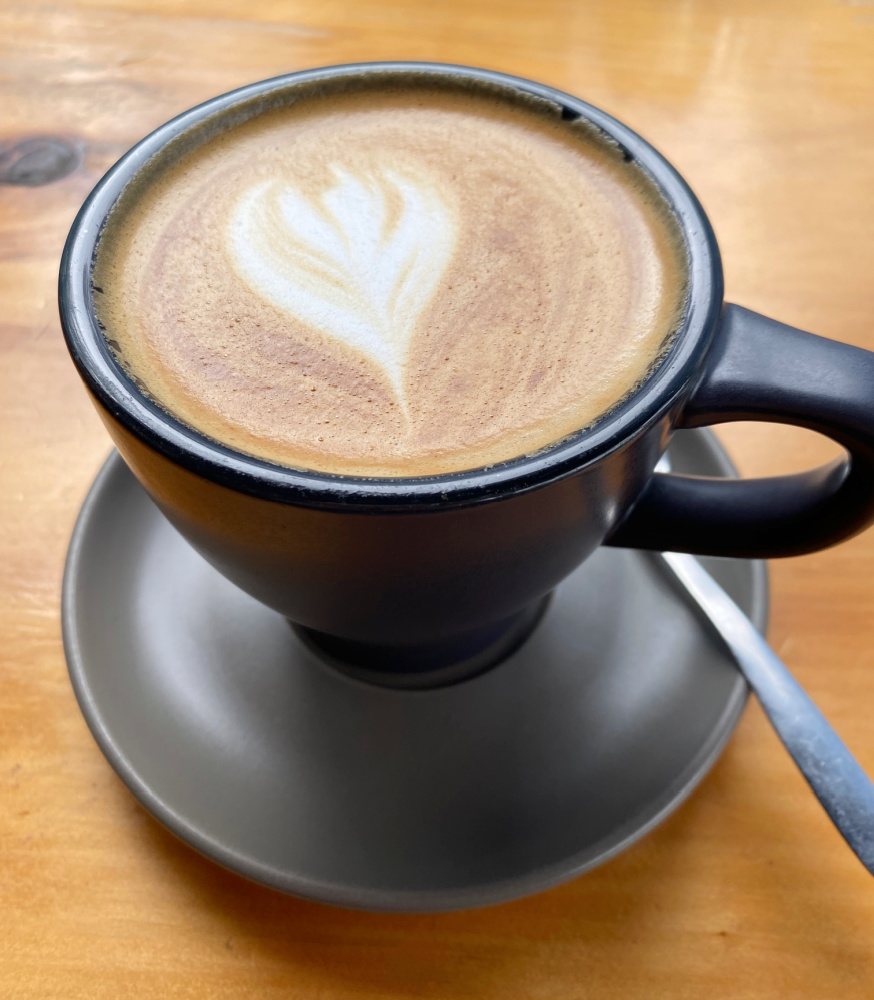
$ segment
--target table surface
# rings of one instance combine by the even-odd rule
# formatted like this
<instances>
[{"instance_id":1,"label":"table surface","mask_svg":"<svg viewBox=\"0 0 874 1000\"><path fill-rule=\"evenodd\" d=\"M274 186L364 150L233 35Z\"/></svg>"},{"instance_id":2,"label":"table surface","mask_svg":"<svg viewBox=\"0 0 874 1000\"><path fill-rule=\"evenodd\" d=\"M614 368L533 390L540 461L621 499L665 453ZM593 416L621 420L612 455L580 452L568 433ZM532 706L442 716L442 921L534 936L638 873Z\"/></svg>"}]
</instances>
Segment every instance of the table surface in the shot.
<instances>
[{"instance_id":1,"label":"table surface","mask_svg":"<svg viewBox=\"0 0 874 1000\"><path fill-rule=\"evenodd\" d=\"M169 835L138 806L99 753L80 715L67 678L58 623L61 571L74 517L110 445L65 352L56 311L56 273L63 240L77 209L102 172L134 141L176 113L221 91L287 71L357 60L413 58L486 66L551 83L608 110L650 139L686 175L714 222L725 260L728 299L827 336L874 349L874 6L871 1L649 0L445 0L441 3L349 0L49 0L0 4L0 149L30 137L57 137L83 153L76 171L43 187L0 184L0 712L0 995L19 997L499 997L505 998L866 997L874 996L874 884L831 827L756 706L751 704L724 756L690 801L639 844L596 872L527 900L479 911L437 916L386 916L338 910L278 895L216 868ZM869 771L874 773L874 530L824 553L773 563L772 643ZM794 428L743 424L719 431L745 474L798 470L835 453L832 444Z\"/></svg>"}]
</instances>

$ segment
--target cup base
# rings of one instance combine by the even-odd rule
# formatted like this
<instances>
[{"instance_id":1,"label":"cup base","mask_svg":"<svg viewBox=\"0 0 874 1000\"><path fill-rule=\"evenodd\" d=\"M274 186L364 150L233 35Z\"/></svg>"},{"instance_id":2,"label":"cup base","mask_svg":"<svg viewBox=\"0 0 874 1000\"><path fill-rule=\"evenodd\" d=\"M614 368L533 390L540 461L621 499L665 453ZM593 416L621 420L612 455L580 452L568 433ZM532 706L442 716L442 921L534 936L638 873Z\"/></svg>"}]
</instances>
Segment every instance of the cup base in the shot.
<instances>
[{"instance_id":1,"label":"cup base","mask_svg":"<svg viewBox=\"0 0 874 1000\"><path fill-rule=\"evenodd\" d=\"M358 642L290 623L301 641L325 662L355 679L380 686L407 690L426 690L442 687L471 679L493 668L515 652L528 640L547 610L552 595L547 595L506 620L438 643L402 646Z\"/></svg>"}]
</instances>

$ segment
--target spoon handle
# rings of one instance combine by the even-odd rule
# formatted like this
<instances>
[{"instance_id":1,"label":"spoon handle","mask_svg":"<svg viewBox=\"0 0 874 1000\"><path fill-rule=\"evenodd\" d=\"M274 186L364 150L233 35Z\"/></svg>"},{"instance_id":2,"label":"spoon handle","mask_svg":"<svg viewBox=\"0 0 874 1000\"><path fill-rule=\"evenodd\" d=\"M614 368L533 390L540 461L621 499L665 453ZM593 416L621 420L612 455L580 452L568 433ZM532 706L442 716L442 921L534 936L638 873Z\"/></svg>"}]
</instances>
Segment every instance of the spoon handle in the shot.
<instances>
[{"instance_id":1,"label":"spoon handle","mask_svg":"<svg viewBox=\"0 0 874 1000\"><path fill-rule=\"evenodd\" d=\"M662 558L697 603L728 647L772 723L778 735L837 828L867 870L874 875L874 785L823 715L748 619L721 587L692 556L674 553L663 553Z\"/></svg>"}]
</instances>

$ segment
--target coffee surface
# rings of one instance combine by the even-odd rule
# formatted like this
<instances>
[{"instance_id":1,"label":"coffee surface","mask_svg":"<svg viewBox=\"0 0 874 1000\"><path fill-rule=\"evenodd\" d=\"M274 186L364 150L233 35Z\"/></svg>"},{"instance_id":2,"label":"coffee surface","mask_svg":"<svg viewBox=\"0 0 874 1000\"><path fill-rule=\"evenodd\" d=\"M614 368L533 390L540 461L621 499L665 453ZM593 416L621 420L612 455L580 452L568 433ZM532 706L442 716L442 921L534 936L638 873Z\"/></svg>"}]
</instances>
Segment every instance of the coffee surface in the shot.
<instances>
[{"instance_id":1,"label":"coffee surface","mask_svg":"<svg viewBox=\"0 0 874 1000\"><path fill-rule=\"evenodd\" d=\"M418 476L470 469L534 452L592 423L636 387L663 350L683 314L686 266L680 229L649 179L583 122L565 122L553 106L528 104L486 91L387 86L383 89L316 95L226 129L122 195L101 236L94 270L95 306L106 336L125 369L158 404L183 422L232 448L293 468L366 476Z\"/></svg>"}]
</instances>

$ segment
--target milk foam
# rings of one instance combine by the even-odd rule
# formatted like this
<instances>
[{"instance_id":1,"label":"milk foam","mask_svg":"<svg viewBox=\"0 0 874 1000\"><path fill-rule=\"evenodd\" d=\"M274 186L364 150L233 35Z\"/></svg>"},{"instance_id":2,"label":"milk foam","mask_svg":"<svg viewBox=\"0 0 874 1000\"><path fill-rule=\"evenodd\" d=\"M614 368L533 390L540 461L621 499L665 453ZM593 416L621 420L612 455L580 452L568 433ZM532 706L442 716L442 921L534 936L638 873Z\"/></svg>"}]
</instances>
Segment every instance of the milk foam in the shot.
<instances>
[{"instance_id":1,"label":"milk foam","mask_svg":"<svg viewBox=\"0 0 874 1000\"><path fill-rule=\"evenodd\" d=\"M418 319L440 284L457 238L457 222L449 205L426 177L406 177L386 167L369 175L359 176L334 163L328 169L335 182L314 202L281 177L262 181L246 189L235 204L226 230L227 249L234 268L255 294L307 324L364 354L384 371L405 413L407 409L404 378L408 347ZM389 208L392 200L400 202L393 219Z\"/></svg>"},{"instance_id":2,"label":"milk foam","mask_svg":"<svg viewBox=\"0 0 874 1000\"><path fill-rule=\"evenodd\" d=\"M661 353L683 314L687 264L680 228L651 182L615 148L578 123L562 121L558 108L530 106L504 94L394 81L383 89L320 91L216 133L186 153L157 158L139 184L123 192L100 237L93 276L97 314L121 363L153 399L178 419L232 448L290 467L361 476L430 475L484 466L536 451L594 422L636 387Z\"/></svg>"}]
</instances>

